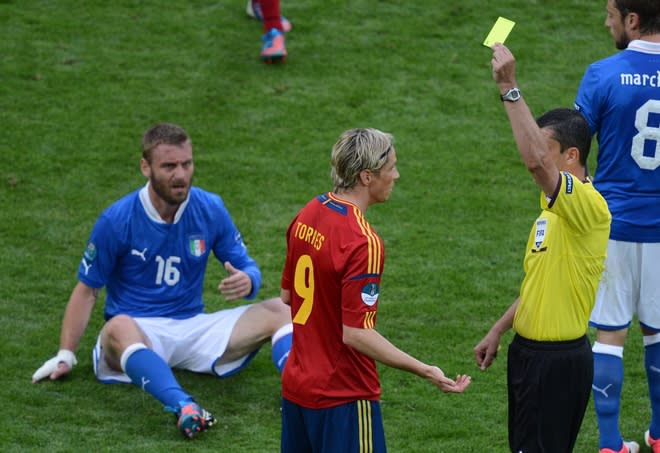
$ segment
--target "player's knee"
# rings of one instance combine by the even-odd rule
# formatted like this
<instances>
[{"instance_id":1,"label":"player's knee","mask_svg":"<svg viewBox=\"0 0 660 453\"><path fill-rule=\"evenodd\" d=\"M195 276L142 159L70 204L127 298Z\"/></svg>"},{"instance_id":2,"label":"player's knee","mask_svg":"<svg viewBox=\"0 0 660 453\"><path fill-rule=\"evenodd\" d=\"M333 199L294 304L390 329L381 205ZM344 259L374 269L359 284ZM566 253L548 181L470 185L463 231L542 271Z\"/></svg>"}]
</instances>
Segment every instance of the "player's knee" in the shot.
<instances>
[{"instance_id":1,"label":"player's knee","mask_svg":"<svg viewBox=\"0 0 660 453\"><path fill-rule=\"evenodd\" d=\"M127 315L117 315L107 321L103 328L103 334L110 336L115 336L119 332L124 331L127 329L131 329L135 324L134 319Z\"/></svg>"},{"instance_id":2,"label":"player's knee","mask_svg":"<svg viewBox=\"0 0 660 453\"><path fill-rule=\"evenodd\" d=\"M290 306L284 304L280 297L268 299L262 302L263 306L275 317L282 320L284 322L291 322Z\"/></svg>"},{"instance_id":3,"label":"player's knee","mask_svg":"<svg viewBox=\"0 0 660 453\"><path fill-rule=\"evenodd\" d=\"M107 321L104 325L101 338L104 348L112 350L120 350L128 344L146 341L142 332L132 317L125 315L118 315Z\"/></svg>"}]
</instances>

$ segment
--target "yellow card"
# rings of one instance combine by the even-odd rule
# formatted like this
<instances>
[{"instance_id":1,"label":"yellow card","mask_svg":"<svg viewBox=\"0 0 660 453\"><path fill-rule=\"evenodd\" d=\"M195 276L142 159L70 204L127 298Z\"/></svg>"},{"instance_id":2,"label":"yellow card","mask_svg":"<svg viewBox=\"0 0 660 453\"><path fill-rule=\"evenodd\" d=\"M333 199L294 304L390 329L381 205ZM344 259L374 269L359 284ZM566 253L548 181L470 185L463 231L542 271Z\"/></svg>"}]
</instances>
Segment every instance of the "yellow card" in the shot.
<instances>
[{"instance_id":1,"label":"yellow card","mask_svg":"<svg viewBox=\"0 0 660 453\"><path fill-rule=\"evenodd\" d=\"M499 17L483 43L484 46L491 47L497 42L504 43L504 42L513 28L516 23L512 21L503 17Z\"/></svg>"}]
</instances>

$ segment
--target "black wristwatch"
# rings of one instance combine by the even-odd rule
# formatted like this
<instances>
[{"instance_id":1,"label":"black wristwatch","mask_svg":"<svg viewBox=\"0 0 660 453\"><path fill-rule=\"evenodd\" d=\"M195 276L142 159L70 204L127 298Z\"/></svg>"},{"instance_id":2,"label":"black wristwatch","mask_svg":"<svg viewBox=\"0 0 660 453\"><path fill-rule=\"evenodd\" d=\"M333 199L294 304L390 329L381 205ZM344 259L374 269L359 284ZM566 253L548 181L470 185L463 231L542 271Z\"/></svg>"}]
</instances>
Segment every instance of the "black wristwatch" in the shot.
<instances>
[{"instance_id":1,"label":"black wristwatch","mask_svg":"<svg viewBox=\"0 0 660 453\"><path fill-rule=\"evenodd\" d=\"M513 87L507 91L503 94L500 95L501 100L504 101L510 102L514 102L518 101L521 97L521 92L517 87Z\"/></svg>"}]
</instances>

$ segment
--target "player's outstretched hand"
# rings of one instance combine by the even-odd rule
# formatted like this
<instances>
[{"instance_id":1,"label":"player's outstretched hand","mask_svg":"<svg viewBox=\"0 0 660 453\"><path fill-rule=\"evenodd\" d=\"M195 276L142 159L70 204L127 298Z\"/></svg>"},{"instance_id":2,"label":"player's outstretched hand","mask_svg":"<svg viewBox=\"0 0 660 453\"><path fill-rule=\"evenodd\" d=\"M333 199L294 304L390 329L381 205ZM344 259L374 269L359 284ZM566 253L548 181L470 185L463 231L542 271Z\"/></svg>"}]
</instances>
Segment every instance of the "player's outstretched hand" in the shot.
<instances>
[{"instance_id":1,"label":"player's outstretched hand","mask_svg":"<svg viewBox=\"0 0 660 453\"><path fill-rule=\"evenodd\" d=\"M218 287L219 291L225 296L226 300L231 301L240 299L250 294L252 287L252 282L249 276L244 272L236 268L229 262L225 262L224 266L229 275L221 281Z\"/></svg>"},{"instance_id":2,"label":"player's outstretched hand","mask_svg":"<svg viewBox=\"0 0 660 453\"><path fill-rule=\"evenodd\" d=\"M468 375L461 375L459 374L453 382L450 378L448 382L440 386L441 390L446 393L461 393L470 385L471 381L471 377Z\"/></svg>"},{"instance_id":3,"label":"player's outstretched hand","mask_svg":"<svg viewBox=\"0 0 660 453\"><path fill-rule=\"evenodd\" d=\"M456 381L445 376L444 372L439 367L431 367L429 379L435 385L445 393L461 393L468 387L471 382L471 377L467 375L457 375Z\"/></svg>"},{"instance_id":4,"label":"player's outstretched hand","mask_svg":"<svg viewBox=\"0 0 660 453\"><path fill-rule=\"evenodd\" d=\"M474 348L475 359L477 364L481 370L484 370L490 366L496 357L498 352L501 338L497 333L491 330Z\"/></svg>"},{"instance_id":5,"label":"player's outstretched hand","mask_svg":"<svg viewBox=\"0 0 660 453\"><path fill-rule=\"evenodd\" d=\"M73 366L77 364L77 360L73 352L65 349L61 349L56 356L46 361L32 376L32 383L36 383L42 379L48 377L52 380L56 380L65 375L70 373L73 368Z\"/></svg>"}]
</instances>

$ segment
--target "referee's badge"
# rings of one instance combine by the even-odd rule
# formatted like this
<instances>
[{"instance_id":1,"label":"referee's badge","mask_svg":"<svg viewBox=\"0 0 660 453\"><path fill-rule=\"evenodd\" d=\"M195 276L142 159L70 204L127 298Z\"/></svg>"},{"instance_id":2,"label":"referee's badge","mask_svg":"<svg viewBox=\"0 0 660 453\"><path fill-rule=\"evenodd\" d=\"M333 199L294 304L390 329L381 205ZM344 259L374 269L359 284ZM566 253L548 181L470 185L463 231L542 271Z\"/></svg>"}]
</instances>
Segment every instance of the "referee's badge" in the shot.
<instances>
[{"instance_id":1,"label":"referee's badge","mask_svg":"<svg viewBox=\"0 0 660 453\"><path fill-rule=\"evenodd\" d=\"M536 220L535 247L539 248L543 242L546 234L547 226L547 218L540 218Z\"/></svg>"}]
</instances>

